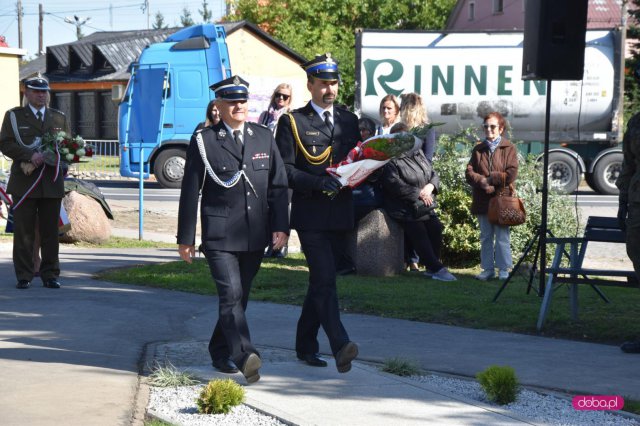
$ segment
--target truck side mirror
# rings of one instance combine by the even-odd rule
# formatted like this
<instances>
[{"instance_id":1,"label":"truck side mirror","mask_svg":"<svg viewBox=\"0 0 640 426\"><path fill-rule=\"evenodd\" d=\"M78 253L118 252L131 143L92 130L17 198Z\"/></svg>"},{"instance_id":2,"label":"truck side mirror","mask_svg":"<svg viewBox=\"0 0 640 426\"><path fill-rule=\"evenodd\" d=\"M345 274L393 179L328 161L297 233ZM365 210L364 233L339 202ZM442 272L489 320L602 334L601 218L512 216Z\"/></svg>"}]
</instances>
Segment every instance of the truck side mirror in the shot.
<instances>
[{"instance_id":1,"label":"truck side mirror","mask_svg":"<svg viewBox=\"0 0 640 426\"><path fill-rule=\"evenodd\" d=\"M111 98L114 103L120 103L124 95L125 89L125 85L119 84L117 84L112 86L111 91Z\"/></svg>"}]
</instances>

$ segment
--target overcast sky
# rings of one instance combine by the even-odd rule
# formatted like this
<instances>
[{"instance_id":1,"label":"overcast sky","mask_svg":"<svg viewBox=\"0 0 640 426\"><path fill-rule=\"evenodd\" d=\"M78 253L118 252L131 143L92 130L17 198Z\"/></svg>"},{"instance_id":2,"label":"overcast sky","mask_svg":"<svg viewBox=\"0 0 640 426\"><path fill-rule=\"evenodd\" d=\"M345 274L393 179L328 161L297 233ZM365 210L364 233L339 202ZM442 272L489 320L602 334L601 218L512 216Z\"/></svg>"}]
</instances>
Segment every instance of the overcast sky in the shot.
<instances>
[{"instance_id":1,"label":"overcast sky","mask_svg":"<svg viewBox=\"0 0 640 426\"><path fill-rule=\"evenodd\" d=\"M144 0L133 1L121 0L22 0L23 18L22 34L23 48L27 50L27 59L35 58L38 48L38 22L39 4L43 4L44 13L43 24L43 40L44 50L48 46L67 43L76 40L76 25L64 22L67 16L73 20L74 15L82 21L86 18L90 18L81 28L83 34L88 35L97 31L113 31L137 29L147 29L147 12L143 12ZM149 19L150 27L155 21L155 15L159 10L163 15L166 26L179 26L183 8L188 8L195 23L202 23L202 18L198 10L202 8L202 0L148 0L150 14ZM4 35L10 48L19 48L19 43L16 0L0 0L0 35ZM208 8L213 14L214 21L225 14L225 0L207 0Z\"/></svg>"}]
</instances>

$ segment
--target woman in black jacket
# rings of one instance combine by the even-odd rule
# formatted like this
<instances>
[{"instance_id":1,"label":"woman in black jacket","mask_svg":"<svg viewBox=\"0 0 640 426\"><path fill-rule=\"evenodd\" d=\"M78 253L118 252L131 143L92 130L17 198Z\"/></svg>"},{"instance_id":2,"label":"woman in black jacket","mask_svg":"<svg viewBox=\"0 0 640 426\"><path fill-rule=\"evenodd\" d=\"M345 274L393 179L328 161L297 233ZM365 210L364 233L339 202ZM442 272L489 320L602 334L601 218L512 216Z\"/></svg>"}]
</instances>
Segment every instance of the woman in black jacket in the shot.
<instances>
[{"instance_id":1,"label":"woman in black jacket","mask_svg":"<svg viewBox=\"0 0 640 426\"><path fill-rule=\"evenodd\" d=\"M438 190L439 178L437 174L421 149L417 149L404 154L390 161L386 164L381 178L384 197L384 206L389 215L401 224L422 262L427 268L426 275L440 281L455 281L456 279L439 260L442 243L442 236L443 226L434 210L435 196Z\"/></svg>"}]
</instances>

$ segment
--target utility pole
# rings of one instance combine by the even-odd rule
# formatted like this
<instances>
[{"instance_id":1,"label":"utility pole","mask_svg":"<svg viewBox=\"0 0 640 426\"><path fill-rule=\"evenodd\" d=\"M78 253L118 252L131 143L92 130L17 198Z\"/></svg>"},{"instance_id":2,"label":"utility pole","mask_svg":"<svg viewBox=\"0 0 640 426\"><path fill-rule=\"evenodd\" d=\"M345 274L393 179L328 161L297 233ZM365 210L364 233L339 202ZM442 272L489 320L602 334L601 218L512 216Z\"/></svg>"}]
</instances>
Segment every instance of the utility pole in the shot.
<instances>
[{"instance_id":1,"label":"utility pole","mask_svg":"<svg viewBox=\"0 0 640 426\"><path fill-rule=\"evenodd\" d=\"M142 12L147 14L147 29L150 29L150 13L149 0L144 0L144 2L141 6L141 8Z\"/></svg>"},{"instance_id":2,"label":"utility pole","mask_svg":"<svg viewBox=\"0 0 640 426\"><path fill-rule=\"evenodd\" d=\"M43 39L43 15L44 13L42 4L39 4L39 17L38 38L39 43L38 46L38 51L37 56L41 56L44 52Z\"/></svg>"},{"instance_id":3,"label":"utility pole","mask_svg":"<svg viewBox=\"0 0 640 426\"><path fill-rule=\"evenodd\" d=\"M76 27L77 39L80 40L83 36L81 29L81 27L87 23L91 18L90 17L82 18L84 17L79 17L76 15L72 16L74 17L65 17L65 22L68 23L74 24Z\"/></svg>"},{"instance_id":4,"label":"utility pole","mask_svg":"<svg viewBox=\"0 0 640 426\"><path fill-rule=\"evenodd\" d=\"M22 29L22 19L23 15L22 2L21 0L17 0L16 9L18 21L18 45L21 50L23 46Z\"/></svg>"}]
</instances>

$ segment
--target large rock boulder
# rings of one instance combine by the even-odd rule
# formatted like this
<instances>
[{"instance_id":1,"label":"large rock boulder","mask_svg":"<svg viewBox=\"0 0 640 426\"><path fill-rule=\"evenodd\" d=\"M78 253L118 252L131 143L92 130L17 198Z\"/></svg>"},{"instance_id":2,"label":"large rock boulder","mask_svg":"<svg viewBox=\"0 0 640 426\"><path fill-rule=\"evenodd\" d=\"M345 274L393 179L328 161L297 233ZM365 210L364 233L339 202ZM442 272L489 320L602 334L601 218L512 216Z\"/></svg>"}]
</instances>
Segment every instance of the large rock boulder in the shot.
<instances>
[{"instance_id":1,"label":"large rock boulder","mask_svg":"<svg viewBox=\"0 0 640 426\"><path fill-rule=\"evenodd\" d=\"M359 275L386 276L391 276L401 273L404 268L404 235L402 227L382 209L376 209L359 221L357 230L351 232L347 240L347 252L353 260Z\"/></svg>"},{"instance_id":2,"label":"large rock boulder","mask_svg":"<svg viewBox=\"0 0 640 426\"><path fill-rule=\"evenodd\" d=\"M63 204L67 214L71 227L72 228L60 237L60 241L66 243L87 242L95 244L105 243L110 237L111 233L111 225L101 205L93 198L71 191L63 199Z\"/></svg>"}]
</instances>

